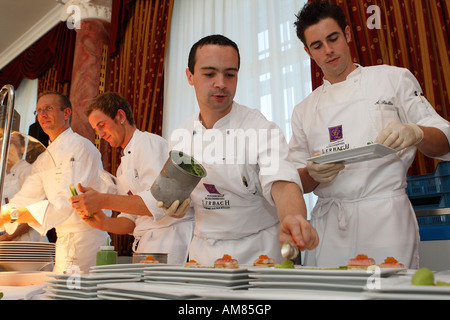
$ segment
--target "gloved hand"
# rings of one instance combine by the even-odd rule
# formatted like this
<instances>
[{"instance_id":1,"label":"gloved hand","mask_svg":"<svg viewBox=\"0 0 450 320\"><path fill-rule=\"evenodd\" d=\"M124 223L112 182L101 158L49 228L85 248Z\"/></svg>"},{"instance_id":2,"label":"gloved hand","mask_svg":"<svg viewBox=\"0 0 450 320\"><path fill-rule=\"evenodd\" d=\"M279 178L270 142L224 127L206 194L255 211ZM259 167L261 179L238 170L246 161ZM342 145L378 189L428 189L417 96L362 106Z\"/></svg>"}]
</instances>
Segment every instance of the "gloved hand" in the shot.
<instances>
[{"instance_id":1,"label":"gloved hand","mask_svg":"<svg viewBox=\"0 0 450 320\"><path fill-rule=\"evenodd\" d=\"M394 121L388 124L386 128L382 130L375 141L375 143L382 144L398 151L408 147L413 146L421 142L424 136L423 131L415 124L410 123L406 124Z\"/></svg>"},{"instance_id":2,"label":"gloved hand","mask_svg":"<svg viewBox=\"0 0 450 320\"><path fill-rule=\"evenodd\" d=\"M165 207L163 202L158 200L157 205L158 207L163 209L164 213L169 216L176 218L180 218L184 217L184 216L190 207L190 198L186 198L179 206L180 202L179 200L174 201L169 208Z\"/></svg>"},{"instance_id":3,"label":"gloved hand","mask_svg":"<svg viewBox=\"0 0 450 320\"><path fill-rule=\"evenodd\" d=\"M327 183L332 181L336 178L340 171L346 167L341 163L337 163L321 164L309 161L307 164L307 169L310 176L316 181L320 183Z\"/></svg>"}]
</instances>

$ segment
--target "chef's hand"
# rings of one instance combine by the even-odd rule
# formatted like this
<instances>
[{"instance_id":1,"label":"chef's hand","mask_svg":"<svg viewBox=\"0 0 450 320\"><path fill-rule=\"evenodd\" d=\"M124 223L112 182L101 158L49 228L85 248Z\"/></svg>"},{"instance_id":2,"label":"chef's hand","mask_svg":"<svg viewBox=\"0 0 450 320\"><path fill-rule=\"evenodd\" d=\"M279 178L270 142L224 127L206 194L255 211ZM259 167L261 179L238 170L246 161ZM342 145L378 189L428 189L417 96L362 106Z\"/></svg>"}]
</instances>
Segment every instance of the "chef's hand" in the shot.
<instances>
[{"instance_id":1,"label":"chef's hand","mask_svg":"<svg viewBox=\"0 0 450 320\"><path fill-rule=\"evenodd\" d=\"M101 210L91 215L87 215L83 212L81 212L77 211L78 214L83 221L92 227L98 229L103 230L104 224L104 222L107 217L104 213L103 210Z\"/></svg>"},{"instance_id":2,"label":"chef's hand","mask_svg":"<svg viewBox=\"0 0 450 320\"><path fill-rule=\"evenodd\" d=\"M21 223L29 223L36 222L26 207L21 207L17 208L12 208L2 209L1 212L0 222L0 226L6 223L7 223L11 222L11 218L10 214L13 209L15 210L19 210L20 214L18 220L17 218L16 222Z\"/></svg>"},{"instance_id":3,"label":"chef's hand","mask_svg":"<svg viewBox=\"0 0 450 320\"><path fill-rule=\"evenodd\" d=\"M184 217L190 207L190 198L186 198L179 206L180 201L178 200L174 201L170 207L165 207L163 202L158 200L157 205L158 207L163 209L166 215L170 216L174 218L180 218Z\"/></svg>"},{"instance_id":4,"label":"chef's hand","mask_svg":"<svg viewBox=\"0 0 450 320\"><path fill-rule=\"evenodd\" d=\"M280 227L279 238L280 243L291 243L297 246L299 250L303 251L306 250L311 250L317 247L319 243L319 237L316 230L303 216L299 215L287 215L283 220Z\"/></svg>"},{"instance_id":5,"label":"chef's hand","mask_svg":"<svg viewBox=\"0 0 450 320\"><path fill-rule=\"evenodd\" d=\"M382 130L376 139L374 143L378 143L399 151L405 148L416 145L421 142L424 136L424 132L420 127L415 124L410 123L406 124L394 121L388 124L386 128Z\"/></svg>"},{"instance_id":6,"label":"chef's hand","mask_svg":"<svg viewBox=\"0 0 450 320\"><path fill-rule=\"evenodd\" d=\"M100 198L100 193L92 188L82 186L79 182L78 189L82 193L76 196L72 196L69 200L71 202L72 206L77 212L85 215L90 216L96 212L101 211L102 207L100 202L101 196Z\"/></svg>"},{"instance_id":7,"label":"chef's hand","mask_svg":"<svg viewBox=\"0 0 450 320\"><path fill-rule=\"evenodd\" d=\"M307 165L307 169L310 176L316 181L320 183L328 183L332 181L336 178L340 171L346 167L341 163L337 163L321 164L309 161L308 161Z\"/></svg>"}]
</instances>

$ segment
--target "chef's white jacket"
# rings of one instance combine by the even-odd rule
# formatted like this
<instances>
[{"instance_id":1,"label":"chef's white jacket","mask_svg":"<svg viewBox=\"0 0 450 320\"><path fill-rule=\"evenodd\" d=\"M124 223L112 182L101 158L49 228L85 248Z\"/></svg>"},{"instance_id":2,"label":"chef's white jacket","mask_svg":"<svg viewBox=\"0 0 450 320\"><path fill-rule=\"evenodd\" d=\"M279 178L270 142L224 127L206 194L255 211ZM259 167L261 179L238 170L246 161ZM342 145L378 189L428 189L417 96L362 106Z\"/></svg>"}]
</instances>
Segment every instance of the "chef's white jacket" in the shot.
<instances>
[{"instance_id":1,"label":"chef's white jacket","mask_svg":"<svg viewBox=\"0 0 450 320\"><path fill-rule=\"evenodd\" d=\"M6 174L4 181L3 191L2 198L3 196L2 206L8 203L11 198L18 192L25 181L26 177L30 176L32 169L31 164L25 160L21 159L14 164L11 168L9 173ZM47 237L39 234L35 229L29 228L28 232L25 233L20 236L15 238L14 241L23 241L44 242L48 242ZM3 226L0 230L6 230Z\"/></svg>"},{"instance_id":2,"label":"chef's white jacket","mask_svg":"<svg viewBox=\"0 0 450 320\"><path fill-rule=\"evenodd\" d=\"M63 272L67 267L78 266L83 273L89 271L89 267L96 264L96 253L109 237L108 233L91 227L83 222L69 201L70 195L69 184L88 186L101 191L111 187L101 179L102 165L100 152L96 149L92 142L76 133L69 127L48 145L47 151L41 154L32 165L32 173L26 180L20 191L10 200L9 207L26 207L37 221L37 223L28 224L44 236L50 228L55 228L57 235L54 272Z\"/></svg>"},{"instance_id":3,"label":"chef's white jacket","mask_svg":"<svg viewBox=\"0 0 450 320\"><path fill-rule=\"evenodd\" d=\"M380 263L390 255L411 268L418 267L419 260L418 253L419 232L415 213L405 192L407 171L415 157L417 147L410 147L399 152L379 159L346 165L334 181L318 185L314 192L318 197L318 201L311 213L311 223L318 230L320 241L319 246L314 250L306 253L306 265L331 266L345 265L348 260L358 254L367 254ZM343 150L366 145L376 139L380 131L392 121L435 127L441 130L450 141L450 129L449 122L440 117L422 94L420 86L414 76L407 69L385 66L365 67L360 66L348 76L346 80L332 85L327 80L301 103L295 107L292 117L292 127L293 135L290 144L290 158L297 168L306 168L307 159L317 153L325 153L336 149ZM449 160L450 155L446 154L442 159Z\"/></svg>"},{"instance_id":4,"label":"chef's white jacket","mask_svg":"<svg viewBox=\"0 0 450 320\"><path fill-rule=\"evenodd\" d=\"M190 258L208 266L227 253L243 264L250 264L263 253L281 263L281 246L278 239L279 229L279 221L276 208L271 195L271 189L273 182L280 180L293 182L302 187L297 173L291 163L287 161L288 147L282 131L277 125L269 121L257 110L246 107L234 102L230 113L216 122L213 128L208 130L200 123L198 111L171 134L171 149L182 151L192 156L205 167L207 174L196 187L191 195L192 204L195 210L195 224L194 237L189 252Z\"/></svg>"},{"instance_id":5,"label":"chef's white jacket","mask_svg":"<svg viewBox=\"0 0 450 320\"><path fill-rule=\"evenodd\" d=\"M177 219L165 215L163 210L156 205L157 200L153 196L150 190L154 181L158 176L168 157L168 150L167 141L160 136L147 132L143 132L136 129L132 137L123 151L120 165L117 171L120 194L133 194L141 197L152 214L152 216L133 215L122 212L119 216L132 220L135 224L133 235L135 239L133 250L139 253L168 253L168 264L182 264L187 261L189 245L192 239L194 224L193 210L189 210L185 217Z\"/></svg>"}]
</instances>

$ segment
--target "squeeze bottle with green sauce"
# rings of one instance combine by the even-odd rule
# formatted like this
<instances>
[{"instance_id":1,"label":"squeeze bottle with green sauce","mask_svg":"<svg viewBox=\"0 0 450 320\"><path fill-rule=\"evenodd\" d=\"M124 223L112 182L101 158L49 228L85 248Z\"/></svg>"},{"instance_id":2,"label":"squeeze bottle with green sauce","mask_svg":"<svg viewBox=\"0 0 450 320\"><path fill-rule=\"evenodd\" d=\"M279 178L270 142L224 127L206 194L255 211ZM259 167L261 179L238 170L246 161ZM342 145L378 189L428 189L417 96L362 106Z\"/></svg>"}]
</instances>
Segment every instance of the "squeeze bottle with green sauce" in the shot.
<instances>
[{"instance_id":1,"label":"squeeze bottle with green sauce","mask_svg":"<svg viewBox=\"0 0 450 320\"><path fill-rule=\"evenodd\" d=\"M97 252L96 259L96 264L97 266L102 265L117 264L118 255L116 251L114 251L114 246L110 246L109 243L109 239L106 246L102 246L100 247L100 251Z\"/></svg>"}]
</instances>

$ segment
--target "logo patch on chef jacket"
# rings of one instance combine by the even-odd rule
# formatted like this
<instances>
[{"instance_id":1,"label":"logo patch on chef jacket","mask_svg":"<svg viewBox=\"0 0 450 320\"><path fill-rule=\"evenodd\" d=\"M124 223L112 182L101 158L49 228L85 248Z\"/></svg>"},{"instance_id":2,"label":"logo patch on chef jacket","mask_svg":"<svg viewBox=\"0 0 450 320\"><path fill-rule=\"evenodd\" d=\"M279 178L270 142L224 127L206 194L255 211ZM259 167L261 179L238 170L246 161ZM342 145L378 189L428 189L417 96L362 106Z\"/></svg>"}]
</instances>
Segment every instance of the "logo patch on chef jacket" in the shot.
<instances>
[{"instance_id":1,"label":"logo patch on chef jacket","mask_svg":"<svg viewBox=\"0 0 450 320\"><path fill-rule=\"evenodd\" d=\"M330 142L333 142L338 141L343 139L343 130L342 125L338 126L328 128L329 132L330 140Z\"/></svg>"},{"instance_id":2,"label":"logo patch on chef jacket","mask_svg":"<svg viewBox=\"0 0 450 320\"><path fill-rule=\"evenodd\" d=\"M208 184L204 183L204 185L207 191L211 194L220 194L216 188L215 185Z\"/></svg>"},{"instance_id":3,"label":"logo patch on chef jacket","mask_svg":"<svg viewBox=\"0 0 450 320\"><path fill-rule=\"evenodd\" d=\"M204 183L205 188L209 193L202 201L202 205L204 209L209 210L231 209L230 208L230 200L225 199L225 196L219 192L215 186L215 185L208 184Z\"/></svg>"}]
</instances>

